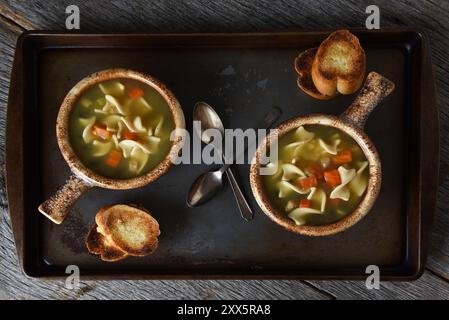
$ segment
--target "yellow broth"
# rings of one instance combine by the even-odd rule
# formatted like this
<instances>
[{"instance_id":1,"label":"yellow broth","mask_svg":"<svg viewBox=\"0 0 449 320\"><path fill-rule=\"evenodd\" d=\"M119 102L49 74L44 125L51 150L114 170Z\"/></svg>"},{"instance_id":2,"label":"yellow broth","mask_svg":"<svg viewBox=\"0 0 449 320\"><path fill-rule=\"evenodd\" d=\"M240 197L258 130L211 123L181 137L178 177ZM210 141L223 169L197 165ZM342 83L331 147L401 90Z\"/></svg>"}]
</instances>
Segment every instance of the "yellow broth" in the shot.
<instances>
[{"instance_id":1,"label":"yellow broth","mask_svg":"<svg viewBox=\"0 0 449 320\"><path fill-rule=\"evenodd\" d=\"M152 170L166 157L172 145L170 134L175 127L172 115L165 99L153 88L139 81L131 79L115 79L100 83L86 90L78 100L70 115L69 126L70 142L76 154L85 166L100 175L111 178L120 179L131 178L142 175ZM117 137L121 125L122 133L121 138L95 136L93 141L87 142L83 139L83 133L86 127L86 122L95 116L95 123L100 127L109 131L105 123L111 119L115 119L112 123L110 132ZM124 156L125 152L115 143L127 140L123 135L125 131L131 133L133 139L143 144L148 143L151 147L151 153L144 152L140 149L136 151L127 147L139 157ZM121 114L113 107L106 108L105 92L101 90L100 85L104 88L108 88L107 93L114 98L122 107L126 106L126 115L116 122L117 117L107 118L114 114ZM146 132L132 132L121 119L126 118L132 125L136 117L140 118L142 128L146 129ZM113 150L123 153L117 166L111 166L107 164ZM110 141L112 145L110 151L101 156L94 156L95 152L101 153L95 144L109 146ZM130 98L130 92L136 88L141 89L139 99ZM111 111L105 114L98 111L104 108ZM162 122L157 131L159 136L154 135L155 128ZM151 130L155 138L149 138ZM147 160L136 161L143 158ZM118 122L123 122L119 126Z\"/></svg>"},{"instance_id":2,"label":"yellow broth","mask_svg":"<svg viewBox=\"0 0 449 320\"><path fill-rule=\"evenodd\" d=\"M293 130L280 137L278 143L278 149L280 164L293 164L304 172L307 178L314 173L310 169L310 162L318 164L322 168L323 172L337 169L340 165L334 164L332 160L333 155L326 152L320 145L318 138L320 138L328 144L333 144L338 138L340 141L337 148L338 152L345 150L350 150L352 154L352 161L341 165L346 169L353 169L357 171L363 164L366 168L361 172L359 181L366 184L368 179L368 173L367 160L363 152L357 143L346 133L338 129L329 126L319 125L304 126L305 130L314 134L314 138L309 142L305 143L301 148L295 151L291 148L285 146L298 141L296 130ZM339 220L353 211L361 201L366 190L366 185L363 194L359 196L350 190L349 200L345 201L340 199L331 201L329 197L331 192L336 188L328 185L323 177L317 180L317 188L323 190L326 195L326 203L324 212L304 214L303 219L305 225L321 225L333 223ZM287 215L291 209L292 204L298 207L301 200L307 201L308 194L300 194L292 190L286 194L281 198L279 196L280 189L279 184L283 178L282 171L275 174L262 176L263 184L267 195L274 206L279 210ZM321 202L313 197L308 204L317 210L321 209ZM300 179L305 177L295 177L290 182L301 189ZM290 203L290 209L287 210L287 203ZM328 167L324 168L327 163Z\"/></svg>"}]
</instances>

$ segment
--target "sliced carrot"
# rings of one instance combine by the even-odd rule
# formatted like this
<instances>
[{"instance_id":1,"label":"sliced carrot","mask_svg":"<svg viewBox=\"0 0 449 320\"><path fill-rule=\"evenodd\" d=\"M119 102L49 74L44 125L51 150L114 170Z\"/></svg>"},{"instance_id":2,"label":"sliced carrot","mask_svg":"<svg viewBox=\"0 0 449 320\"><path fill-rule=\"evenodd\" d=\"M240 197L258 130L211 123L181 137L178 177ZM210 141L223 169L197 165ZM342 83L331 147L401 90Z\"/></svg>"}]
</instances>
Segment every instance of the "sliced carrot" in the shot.
<instances>
[{"instance_id":1,"label":"sliced carrot","mask_svg":"<svg viewBox=\"0 0 449 320\"><path fill-rule=\"evenodd\" d=\"M337 165L339 165L349 163L352 161L352 154L351 150L347 149L343 150L336 155L332 157L332 162Z\"/></svg>"},{"instance_id":2,"label":"sliced carrot","mask_svg":"<svg viewBox=\"0 0 449 320\"><path fill-rule=\"evenodd\" d=\"M137 140L137 138L138 138L136 133L129 131L127 131L127 130L123 132L123 135L124 139L129 140Z\"/></svg>"},{"instance_id":3,"label":"sliced carrot","mask_svg":"<svg viewBox=\"0 0 449 320\"><path fill-rule=\"evenodd\" d=\"M318 182L315 176L313 175L310 176L305 178L300 179L299 181L299 185L302 189L306 190L317 186L318 184Z\"/></svg>"},{"instance_id":4,"label":"sliced carrot","mask_svg":"<svg viewBox=\"0 0 449 320\"><path fill-rule=\"evenodd\" d=\"M341 201L341 199L337 198L333 199L329 198L328 200L330 204L330 205L335 207L339 205Z\"/></svg>"},{"instance_id":5,"label":"sliced carrot","mask_svg":"<svg viewBox=\"0 0 449 320\"><path fill-rule=\"evenodd\" d=\"M134 87L136 88L132 88L128 93L128 95L131 99L135 100L143 96L144 94L144 90L138 87Z\"/></svg>"},{"instance_id":6,"label":"sliced carrot","mask_svg":"<svg viewBox=\"0 0 449 320\"><path fill-rule=\"evenodd\" d=\"M323 170L322 166L317 163L313 161L310 161L306 169L308 171L318 179L322 179L323 177Z\"/></svg>"},{"instance_id":7,"label":"sliced carrot","mask_svg":"<svg viewBox=\"0 0 449 320\"><path fill-rule=\"evenodd\" d=\"M112 151L111 152L106 159L105 163L109 166L114 168L118 166L122 158L122 152L119 150L116 149Z\"/></svg>"},{"instance_id":8,"label":"sliced carrot","mask_svg":"<svg viewBox=\"0 0 449 320\"><path fill-rule=\"evenodd\" d=\"M103 139L111 138L112 136L112 132L108 131L105 126L104 126L100 124L94 124L92 128L92 133L97 136Z\"/></svg>"},{"instance_id":9,"label":"sliced carrot","mask_svg":"<svg viewBox=\"0 0 449 320\"><path fill-rule=\"evenodd\" d=\"M300 208L310 208L311 206L311 201L307 199L301 199L299 205Z\"/></svg>"},{"instance_id":10,"label":"sliced carrot","mask_svg":"<svg viewBox=\"0 0 449 320\"><path fill-rule=\"evenodd\" d=\"M341 179L338 170L334 169L333 170L329 170L324 172L324 178L328 186L333 187L337 186L337 185L341 184Z\"/></svg>"}]
</instances>

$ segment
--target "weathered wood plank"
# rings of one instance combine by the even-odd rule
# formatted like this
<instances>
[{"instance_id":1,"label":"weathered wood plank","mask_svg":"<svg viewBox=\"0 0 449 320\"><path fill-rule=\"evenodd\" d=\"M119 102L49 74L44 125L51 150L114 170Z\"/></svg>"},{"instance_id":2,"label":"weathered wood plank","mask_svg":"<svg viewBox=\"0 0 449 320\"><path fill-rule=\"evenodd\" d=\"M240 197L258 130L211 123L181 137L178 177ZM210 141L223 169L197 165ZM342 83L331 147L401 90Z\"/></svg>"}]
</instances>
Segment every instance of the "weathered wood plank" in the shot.
<instances>
[{"instance_id":1,"label":"weathered wood plank","mask_svg":"<svg viewBox=\"0 0 449 320\"><path fill-rule=\"evenodd\" d=\"M363 281L312 281L311 283L315 286L338 297L338 299L402 299L406 300L410 299L431 300L435 299L440 300L445 300L449 298L449 286L447 282L429 272L425 272L421 278L413 282L381 282L378 290L374 289L368 290Z\"/></svg>"},{"instance_id":2,"label":"weathered wood plank","mask_svg":"<svg viewBox=\"0 0 449 320\"><path fill-rule=\"evenodd\" d=\"M345 1L344 5L339 1L332 0L311 2L262 0L257 2L235 1L169 1L151 2L139 1L112 3L103 3L100 9L97 1L80 2L82 31L204 32L211 31L253 31L349 27L363 27L365 16L364 9L371 1ZM79 292L71 292L65 289L62 282L42 282L28 279L19 274L6 207L4 187L1 192L0 251L0 298L105 298L113 296L117 298L255 298L328 298L334 296L341 298L448 298L447 283L427 271L419 281L412 283L384 283L379 291L367 291L362 282L309 282L332 295L319 293L303 283L294 281L124 281L90 283L84 284ZM447 77L449 65L446 60L449 46L449 19L447 15L449 3L445 1L377 1L381 9L381 26L394 26L407 25L414 26L426 32L430 39L436 79L441 122L441 159L449 163L449 81ZM64 29L65 5L57 1L35 0L31 1L0 1L0 13L26 29ZM435 273L449 279L449 219L448 210L449 182L445 179L440 188L428 266ZM4 136L7 90L15 40L20 30L14 25L0 20L0 55L3 59L0 68L0 162L4 156ZM0 181L4 186L3 175Z\"/></svg>"},{"instance_id":3,"label":"weathered wood plank","mask_svg":"<svg viewBox=\"0 0 449 320\"><path fill-rule=\"evenodd\" d=\"M25 18L25 17L18 14L9 7L0 5L0 15L9 20L10 22L22 27L23 28L29 30L33 29L37 29L37 26L36 26L31 22Z\"/></svg>"},{"instance_id":4,"label":"weathered wood plank","mask_svg":"<svg viewBox=\"0 0 449 320\"><path fill-rule=\"evenodd\" d=\"M320 293L315 289L297 281L210 281L206 280L192 281L119 281L82 282L78 290L67 290L62 281L45 282L14 277L9 279L5 289L0 290L0 298L9 299L84 299L88 300L101 299L128 299L132 300L163 299L281 299L329 299L329 295Z\"/></svg>"}]
</instances>

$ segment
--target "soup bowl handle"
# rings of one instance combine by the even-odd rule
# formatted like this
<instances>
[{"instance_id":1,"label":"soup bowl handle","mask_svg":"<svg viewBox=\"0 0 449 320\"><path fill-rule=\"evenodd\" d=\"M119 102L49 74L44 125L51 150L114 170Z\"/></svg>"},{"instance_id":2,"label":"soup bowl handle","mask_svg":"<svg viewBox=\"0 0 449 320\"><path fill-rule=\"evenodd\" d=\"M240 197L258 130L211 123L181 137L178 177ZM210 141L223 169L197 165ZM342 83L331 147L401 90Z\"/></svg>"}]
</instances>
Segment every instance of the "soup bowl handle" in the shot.
<instances>
[{"instance_id":1,"label":"soup bowl handle","mask_svg":"<svg viewBox=\"0 0 449 320\"><path fill-rule=\"evenodd\" d=\"M354 101L339 118L345 121L351 123L362 129L365 125L365 123L372 110L386 97L393 91L395 86L394 83L376 72L370 72L367 77L363 87Z\"/></svg>"},{"instance_id":2,"label":"soup bowl handle","mask_svg":"<svg viewBox=\"0 0 449 320\"><path fill-rule=\"evenodd\" d=\"M58 224L62 223L79 197L84 193L93 187L93 185L80 178L72 173L72 174L63 186L62 186L48 199L39 206L38 210L47 217L54 222Z\"/></svg>"}]
</instances>

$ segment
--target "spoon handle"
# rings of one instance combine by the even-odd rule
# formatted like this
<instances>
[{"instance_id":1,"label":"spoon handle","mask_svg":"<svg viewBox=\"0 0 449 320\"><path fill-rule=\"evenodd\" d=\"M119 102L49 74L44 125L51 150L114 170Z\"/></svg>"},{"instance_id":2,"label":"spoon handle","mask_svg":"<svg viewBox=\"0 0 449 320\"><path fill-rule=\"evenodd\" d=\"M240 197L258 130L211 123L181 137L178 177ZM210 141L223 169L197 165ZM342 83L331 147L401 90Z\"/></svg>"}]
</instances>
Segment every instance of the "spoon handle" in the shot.
<instances>
[{"instance_id":1,"label":"spoon handle","mask_svg":"<svg viewBox=\"0 0 449 320\"><path fill-rule=\"evenodd\" d=\"M271 128L281 115L282 111L279 107L275 106L264 116L264 119L254 128L257 129L265 129L267 130ZM232 158L232 161L228 162L224 154L222 153L221 153L223 160L223 165L220 169L220 170L222 174L230 168L230 167L234 162L237 157ZM243 153L247 151L248 147L248 145L247 144L244 148ZM214 147L218 150L219 150L216 146Z\"/></svg>"},{"instance_id":2,"label":"spoon handle","mask_svg":"<svg viewBox=\"0 0 449 320\"><path fill-rule=\"evenodd\" d=\"M247 221L252 220L253 216L253 213L247 201L242 192L231 167L229 167L226 171L227 176L232 190L242 217L243 218Z\"/></svg>"}]
</instances>

